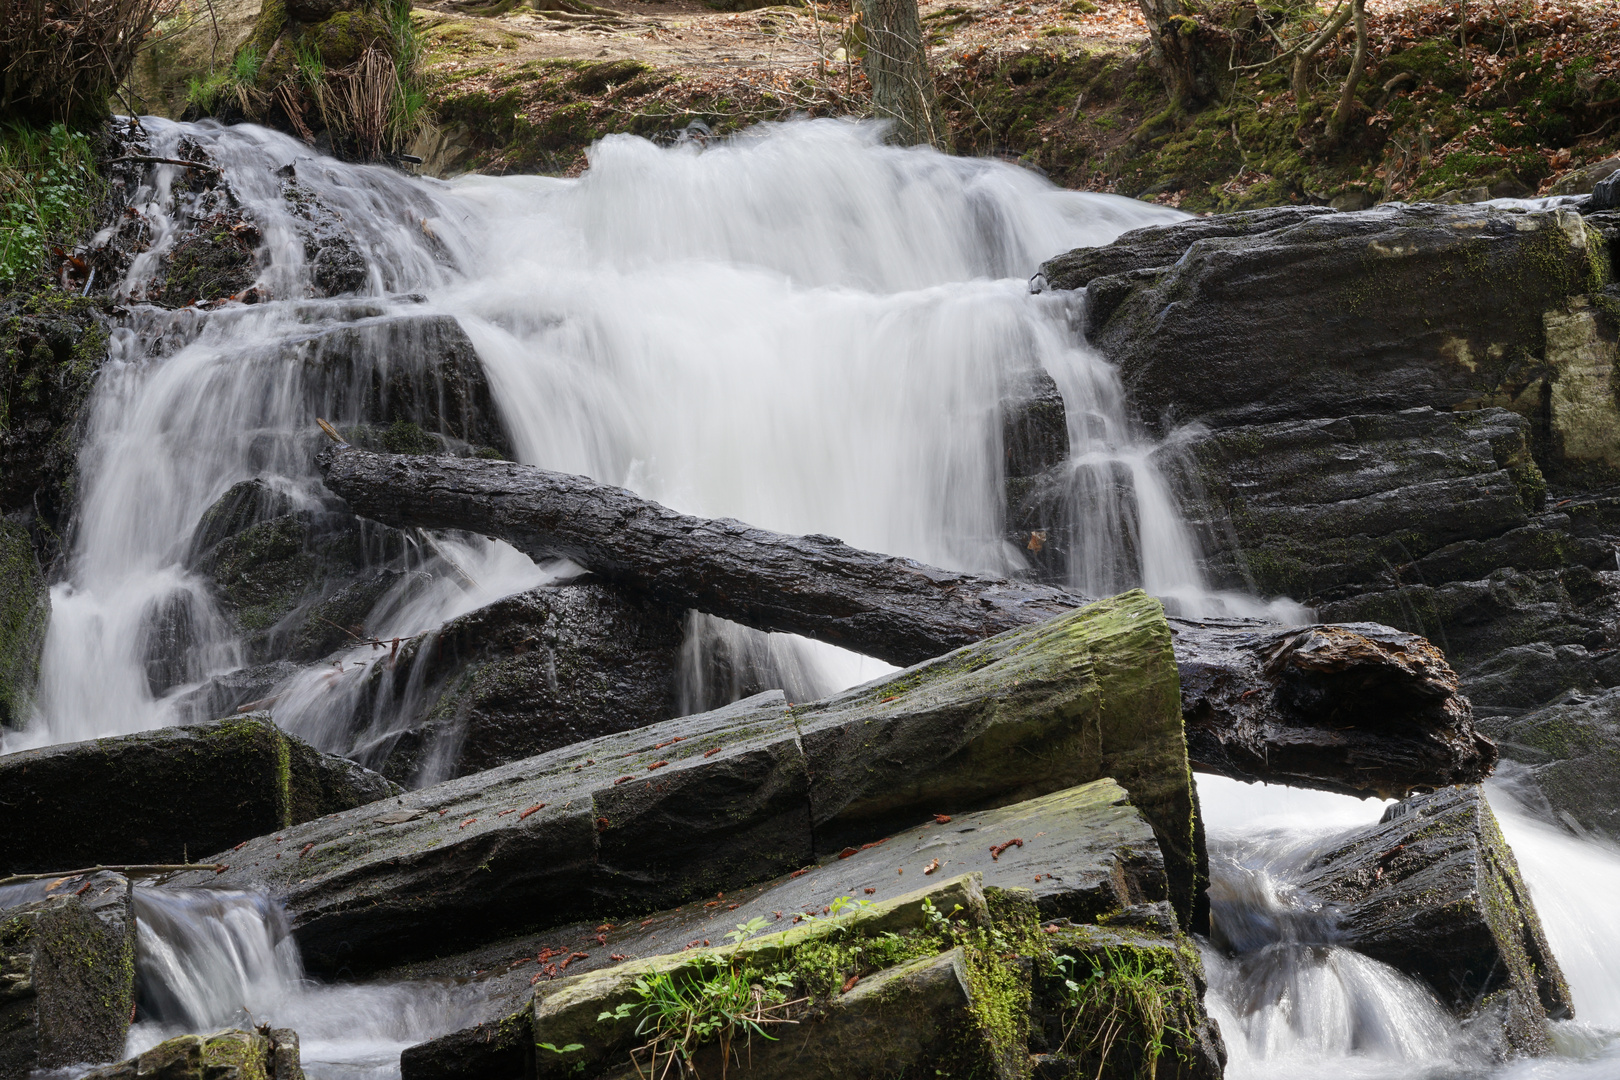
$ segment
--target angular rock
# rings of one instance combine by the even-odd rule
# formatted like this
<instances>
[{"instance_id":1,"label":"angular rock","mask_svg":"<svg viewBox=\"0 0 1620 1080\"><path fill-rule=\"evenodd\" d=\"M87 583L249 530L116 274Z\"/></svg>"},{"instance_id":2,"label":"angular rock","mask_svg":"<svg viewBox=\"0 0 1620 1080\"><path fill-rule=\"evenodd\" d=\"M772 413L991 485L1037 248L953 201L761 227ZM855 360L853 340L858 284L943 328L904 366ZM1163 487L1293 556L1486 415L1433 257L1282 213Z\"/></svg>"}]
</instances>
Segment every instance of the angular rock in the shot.
<instances>
[{"instance_id":1,"label":"angular rock","mask_svg":"<svg viewBox=\"0 0 1620 1080\"><path fill-rule=\"evenodd\" d=\"M398 525L469 529L501 537L536 557L568 557L628 590L766 630L798 633L896 662L914 662L1086 603L1081 596L1050 586L956 573L851 548L832 537L788 537L736 523L683 516L627 492L579 478L503 462L389 456L335 447L320 458L329 484L363 514ZM1368 638L1345 628L1321 627L1321 636L1284 632L1254 621L1173 619L1170 624L1183 677L1182 706L1187 722L1221 739L1247 744L1239 777L1265 776L1272 746L1300 767L1313 757L1327 772L1290 771L1288 782L1356 792L1397 791L1482 779L1495 755L1473 732L1466 703L1456 696L1456 676L1423 639L1374 626ZM1345 740L1388 744L1380 777L1346 767ZM1327 639L1342 643L1327 667L1297 650ZM1334 726L1325 728L1309 703L1323 693L1336 700ZM1298 679L1302 693L1275 685L1283 674ZM1223 756L1203 753L1196 759L1217 771ZM1377 732L1353 732L1366 719Z\"/></svg>"},{"instance_id":2,"label":"angular rock","mask_svg":"<svg viewBox=\"0 0 1620 1080\"><path fill-rule=\"evenodd\" d=\"M1165 901L1164 862L1149 825L1110 778L1015 805L931 822L878 842L825 856L819 865L765 884L726 891L723 897L607 927L583 923L390 972L387 977L432 978L472 971L492 1003L484 1023L407 1050L401 1060L405 1080L522 1076L528 1052L543 1074L584 1061L589 1068L635 1046L630 1025L603 1025L597 1016L634 1000L633 982L652 972L690 972L716 953L758 970L796 968L798 951L808 944L930 934L934 924L921 903L972 926L999 925L1018 948L1070 952L1069 943L1127 936L1157 962L1166 951L1182 957L1168 983L1189 992L1180 1015L1189 1031L1205 1030L1197 962ZM733 954L721 935L755 919L786 931L748 940ZM583 1050L559 1057L533 1045L581 1043ZM1029 935L1036 920L1056 919L1057 936ZM1125 929L1107 931L1088 923L1094 918ZM523 1014L531 995L533 1023ZM1035 967L1056 970L1046 959Z\"/></svg>"},{"instance_id":3,"label":"angular rock","mask_svg":"<svg viewBox=\"0 0 1620 1080\"><path fill-rule=\"evenodd\" d=\"M1207 433L1189 446L1213 517L1203 522L1212 578L1223 587L1250 587L1265 595L1288 595L1309 604L1392 581L1436 581L1436 568L1424 559L1450 545L1491 539L1525 524L1542 499L1545 484L1528 450L1528 421L1501 408L1456 414L1422 408L1400 412L1227 428ZM1486 572L1508 563L1487 558Z\"/></svg>"},{"instance_id":4,"label":"angular rock","mask_svg":"<svg viewBox=\"0 0 1620 1080\"><path fill-rule=\"evenodd\" d=\"M400 700L409 723L355 749L353 756L397 782L421 784L424 769L445 762L429 781L465 775L597 737L657 723L673 716L684 613L601 584L572 583L531 590L487 605L401 646L395 663L377 674L391 685L374 691ZM408 711L412 697L427 704L414 718Z\"/></svg>"},{"instance_id":5,"label":"angular rock","mask_svg":"<svg viewBox=\"0 0 1620 1080\"><path fill-rule=\"evenodd\" d=\"M1193 816L1167 631L1157 602L1135 592L964 649L821 702L789 708L779 693L577 745L406 794L389 806L348 811L249 842L217 883L263 890L286 902L307 961L315 968L362 970L524 928L656 907L782 874L812 861L814 851L870 840L935 813L967 812L1025 799L1095 777L1114 775L1127 787L1168 853L1170 890L1183 918L1190 918L1194 892Z\"/></svg>"},{"instance_id":6,"label":"angular rock","mask_svg":"<svg viewBox=\"0 0 1620 1080\"><path fill-rule=\"evenodd\" d=\"M1576 693L1522 716L1492 718L1484 725L1499 747L1504 758L1527 766L1528 776L1552 815L1579 834L1593 835L1612 844L1620 840L1620 689L1606 689L1589 698Z\"/></svg>"},{"instance_id":7,"label":"angular rock","mask_svg":"<svg viewBox=\"0 0 1620 1080\"><path fill-rule=\"evenodd\" d=\"M38 668L50 606L49 593L27 531L11 522L0 519L0 727L20 728L29 718L30 701L37 682Z\"/></svg>"},{"instance_id":8,"label":"angular rock","mask_svg":"<svg viewBox=\"0 0 1620 1080\"><path fill-rule=\"evenodd\" d=\"M130 1059L86 1073L80 1080L248 1080L303 1080L298 1037L292 1030L261 1028L255 1031L229 1029L205 1035L189 1034L167 1040Z\"/></svg>"},{"instance_id":9,"label":"angular rock","mask_svg":"<svg viewBox=\"0 0 1620 1080\"><path fill-rule=\"evenodd\" d=\"M129 882L116 874L99 874L0 887L0 1080L24 1080L38 1070L108 1060L122 1052L134 1005L134 948L135 920L129 906Z\"/></svg>"},{"instance_id":10,"label":"angular rock","mask_svg":"<svg viewBox=\"0 0 1620 1080\"><path fill-rule=\"evenodd\" d=\"M204 724L27 750L0 757L0 790L6 803L8 827L0 841L0 872L44 872L107 864L176 863L231 846L252 836L386 797L398 790L383 778L341 758L325 755L279 731L267 717L249 715Z\"/></svg>"},{"instance_id":11,"label":"angular rock","mask_svg":"<svg viewBox=\"0 0 1620 1080\"><path fill-rule=\"evenodd\" d=\"M1321 856L1297 883L1301 889L1335 907L1343 944L1425 981L1457 1014L1499 1010L1510 1019L1504 1037L1519 1053L1547 1050L1546 1020L1572 1016L1571 992L1547 942L1515 861L1478 786L1457 786L1390 806L1379 825L1354 833Z\"/></svg>"},{"instance_id":12,"label":"angular rock","mask_svg":"<svg viewBox=\"0 0 1620 1080\"><path fill-rule=\"evenodd\" d=\"M1427 405L1439 409L1500 405L1525 414L1539 437L1607 438L1620 406L1594 399L1568 410L1554 404L1549 421L1541 403L1571 371L1600 378L1583 351L1602 347L1602 329L1590 329L1578 297L1602 287L1597 237L1573 211L1387 204L1366 211L1309 216L1279 210L1262 231L1206 238L1190 223L1127 234L1111 247L1135 249L1110 256L1081 252L1063 258L1102 267L1104 258L1133 270L1087 282L1093 299L1091 342L1118 366L1134 408L1149 427L1200 419L1216 427L1349 415ZM1085 279L1048 263L1049 282ZM1605 468L1620 463L1618 443L1602 451Z\"/></svg>"}]
</instances>

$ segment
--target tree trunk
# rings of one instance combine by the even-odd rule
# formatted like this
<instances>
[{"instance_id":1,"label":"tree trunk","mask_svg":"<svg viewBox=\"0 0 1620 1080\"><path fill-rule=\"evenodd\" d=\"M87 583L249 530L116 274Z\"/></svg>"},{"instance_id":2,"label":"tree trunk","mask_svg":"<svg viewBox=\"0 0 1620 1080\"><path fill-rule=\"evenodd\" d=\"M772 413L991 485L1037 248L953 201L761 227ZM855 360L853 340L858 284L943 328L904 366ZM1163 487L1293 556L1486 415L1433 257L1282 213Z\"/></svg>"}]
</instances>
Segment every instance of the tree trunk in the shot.
<instances>
[{"instance_id":1,"label":"tree trunk","mask_svg":"<svg viewBox=\"0 0 1620 1080\"><path fill-rule=\"evenodd\" d=\"M1199 27L1196 20L1187 14L1182 0L1138 0L1149 30L1152 64L1161 77L1172 100L1183 109L1195 108L1214 98L1217 92L1215 59L1199 38Z\"/></svg>"},{"instance_id":2,"label":"tree trunk","mask_svg":"<svg viewBox=\"0 0 1620 1080\"><path fill-rule=\"evenodd\" d=\"M1046 620L1091 601L1056 587L958 573L854 548L828 536L785 536L735 522L683 516L622 489L518 464L471 459L385 455L334 447L320 458L328 484L361 515L399 527L467 530L503 539L536 558L567 557L627 589L763 630L800 634L906 666L1020 626ZM1361 795L1390 795L1481 779L1497 759L1495 747L1473 729L1471 710L1442 654L1425 639L1375 624L1282 628L1249 620L1171 620L1190 755L1196 767L1246 780L1266 780Z\"/></svg>"},{"instance_id":3,"label":"tree trunk","mask_svg":"<svg viewBox=\"0 0 1620 1080\"><path fill-rule=\"evenodd\" d=\"M907 145L928 144L948 153L952 142L937 100L935 85L926 55L916 0L861 0L862 19L865 29L865 70L872 87L874 115L895 121L896 140Z\"/></svg>"},{"instance_id":4,"label":"tree trunk","mask_svg":"<svg viewBox=\"0 0 1620 1080\"><path fill-rule=\"evenodd\" d=\"M1335 143L1342 139L1354 114L1357 90L1365 73L1368 38L1368 30L1365 9L1365 0L1352 0L1352 5L1355 30L1355 44L1349 71L1343 86L1338 104L1328 124L1327 132L1329 143Z\"/></svg>"}]
</instances>

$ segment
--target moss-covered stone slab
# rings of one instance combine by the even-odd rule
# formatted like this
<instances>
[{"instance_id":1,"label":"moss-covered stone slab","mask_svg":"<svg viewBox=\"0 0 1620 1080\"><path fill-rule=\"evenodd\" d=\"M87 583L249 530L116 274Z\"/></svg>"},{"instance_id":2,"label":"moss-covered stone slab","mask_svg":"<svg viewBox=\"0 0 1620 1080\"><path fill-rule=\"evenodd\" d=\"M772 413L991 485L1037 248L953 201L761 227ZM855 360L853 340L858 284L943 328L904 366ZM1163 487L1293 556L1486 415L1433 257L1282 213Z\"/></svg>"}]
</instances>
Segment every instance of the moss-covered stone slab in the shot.
<instances>
[{"instance_id":1,"label":"moss-covered stone slab","mask_svg":"<svg viewBox=\"0 0 1620 1080\"><path fill-rule=\"evenodd\" d=\"M1219 1027L1203 1009L1207 985L1195 941L1169 926L1146 922L1135 925L1053 925L1049 941L1055 962L1036 971L1033 999L1035 1016L1030 1043L1041 1077L1130 1080L1150 1075L1158 1080L1221 1080L1227 1052Z\"/></svg>"},{"instance_id":2,"label":"moss-covered stone slab","mask_svg":"<svg viewBox=\"0 0 1620 1080\"><path fill-rule=\"evenodd\" d=\"M381 814L362 808L254 840L230 856L219 883L264 890L286 902L307 960L315 967L373 968L465 947L501 934L662 907L771 878L940 813L962 813L1019 801L1107 775L1117 775L1166 851L1171 895L1190 907L1193 876L1193 811L1169 637L1158 602L1134 592L964 649L820 703L789 708L778 692L619 735L607 736L406 794Z\"/></svg>"},{"instance_id":3,"label":"moss-covered stone slab","mask_svg":"<svg viewBox=\"0 0 1620 1080\"><path fill-rule=\"evenodd\" d=\"M1541 393L1556 382L1547 312L1566 312L1569 299L1602 290L1608 272L1600 238L1570 209L1526 211L1488 207L1387 204L1351 214L1275 210L1251 232L1209 236L1211 226L1189 223L1127 234L1113 244L1115 265L1103 267L1104 254L1079 252L1047 264L1047 279L1068 284L1084 279L1094 300L1090 338L1119 368L1133 407L1150 427L1202 418L1215 427L1354 414L1427 405L1439 409L1500 405L1523 413L1542 438L1549 434ZM1088 262L1104 276L1071 273L1073 262Z\"/></svg>"},{"instance_id":4,"label":"moss-covered stone slab","mask_svg":"<svg viewBox=\"0 0 1620 1080\"><path fill-rule=\"evenodd\" d=\"M117 875L104 873L0 887L0 1080L23 1080L37 1070L112 1059L122 1052L134 1006L134 917L130 908L129 881Z\"/></svg>"},{"instance_id":5,"label":"moss-covered stone slab","mask_svg":"<svg viewBox=\"0 0 1620 1080\"><path fill-rule=\"evenodd\" d=\"M297 1034L290 1029L270 1029L266 1027L251 1031L230 1029L203 1035L189 1034L167 1040L130 1059L86 1073L80 1080L304 1080Z\"/></svg>"},{"instance_id":6,"label":"moss-covered stone slab","mask_svg":"<svg viewBox=\"0 0 1620 1080\"><path fill-rule=\"evenodd\" d=\"M649 972L680 969L726 946L725 934L758 918L772 933L746 941L735 954L753 966L792 965L794 949L831 935L840 940L919 934L933 924L923 905L977 927L994 924L989 894L1016 891L1028 919L1054 919L1063 926L1100 920L1150 925L1139 933L1161 939L1155 947L1182 947L1166 897L1163 861L1151 828L1116 782L1107 778L1008 807L936 820L859 848L829 853L813 866L759 885L734 889L672 909L605 924L587 921L388 971L389 979L439 978L473 971L490 1004L481 1024L405 1051L405 1080L428 1080L522 1073L523 1061L547 1056L523 1045L526 1020L514 1019L533 992L546 1000L543 1042L601 1044L607 1033L596 1017L625 1000L636 978Z\"/></svg>"},{"instance_id":7,"label":"moss-covered stone slab","mask_svg":"<svg viewBox=\"0 0 1620 1080\"><path fill-rule=\"evenodd\" d=\"M386 797L399 790L385 779L343 759L321 753L282 732L263 714L249 714L226 720L28 750L0 757L0 790L6 791L7 827L0 837L0 872L44 872L100 865L177 862L226 848L252 836Z\"/></svg>"},{"instance_id":8,"label":"moss-covered stone slab","mask_svg":"<svg viewBox=\"0 0 1620 1080\"><path fill-rule=\"evenodd\" d=\"M1379 825L1354 833L1322 855L1297 884L1302 890L1334 906L1344 944L1425 981L1445 1003L1462 1016L1477 1011L1501 1022L1504 1044L1517 1052L1543 1052L1549 1047L1545 1021L1573 1016L1571 992L1548 943L1514 858L1478 785L1465 785L1409 799L1389 807Z\"/></svg>"}]
</instances>

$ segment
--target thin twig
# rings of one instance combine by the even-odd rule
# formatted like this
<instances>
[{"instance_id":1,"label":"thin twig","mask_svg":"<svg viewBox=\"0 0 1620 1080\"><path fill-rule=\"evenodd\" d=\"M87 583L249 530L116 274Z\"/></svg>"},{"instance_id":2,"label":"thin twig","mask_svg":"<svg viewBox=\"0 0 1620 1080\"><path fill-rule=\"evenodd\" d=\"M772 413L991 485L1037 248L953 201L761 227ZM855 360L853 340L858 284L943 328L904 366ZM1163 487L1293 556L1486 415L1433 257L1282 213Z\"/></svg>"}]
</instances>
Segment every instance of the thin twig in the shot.
<instances>
[{"instance_id":1,"label":"thin twig","mask_svg":"<svg viewBox=\"0 0 1620 1080\"><path fill-rule=\"evenodd\" d=\"M78 877L103 872L117 873L127 875L149 875L173 873L194 870L211 870L219 872L229 867L218 864L126 864L122 865L101 865L75 870L46 873L18 874L0 879L0 886L38 880Z\"/></svg>"}]
</instances>

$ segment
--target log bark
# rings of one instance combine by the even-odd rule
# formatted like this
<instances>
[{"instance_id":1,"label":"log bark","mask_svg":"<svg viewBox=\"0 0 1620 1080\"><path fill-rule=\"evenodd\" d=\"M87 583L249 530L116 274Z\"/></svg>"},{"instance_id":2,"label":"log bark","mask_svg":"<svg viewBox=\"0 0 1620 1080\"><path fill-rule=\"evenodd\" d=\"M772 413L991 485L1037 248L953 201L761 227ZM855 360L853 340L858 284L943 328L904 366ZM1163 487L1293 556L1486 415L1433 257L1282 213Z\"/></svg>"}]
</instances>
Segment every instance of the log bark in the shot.
<instances>
[{"instance_id":1,"label":"log bark","mask_svg":"<svg viewBox=\"0 0 1620 1080\"><path fill-rule=\"evenodd\" d=\"M787 536L737 522L685 516L620 488L522 465L473 459L395 456L334 447L321 455L327 483L359 514L395 526L467 530L502 539L537 558L567 558L630 590L763 630L800 634L903 666L1090 603L1087 597L1052 586L952 572L906 559L864 551L827 536ZM1475 731L1470 708L1441 652L1424 638L1371 623L1285 628L1252 621L1171 619L1184 715L1193 767L1234 777L1383 797L1480 780L1495 766L1496 746Z\"/></svg>"}]
</instances>

